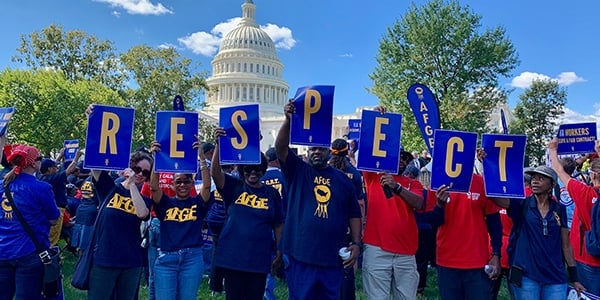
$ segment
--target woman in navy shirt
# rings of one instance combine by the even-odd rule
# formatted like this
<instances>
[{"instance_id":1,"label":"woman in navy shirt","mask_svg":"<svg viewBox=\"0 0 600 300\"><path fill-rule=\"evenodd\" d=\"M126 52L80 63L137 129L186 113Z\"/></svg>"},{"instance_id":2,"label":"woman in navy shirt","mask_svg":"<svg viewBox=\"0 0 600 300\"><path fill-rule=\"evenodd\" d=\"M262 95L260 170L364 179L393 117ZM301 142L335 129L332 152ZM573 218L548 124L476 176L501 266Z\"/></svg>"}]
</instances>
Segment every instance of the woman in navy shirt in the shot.
<instances>
[{"instance_id":1,"label":"woman in navy shirt","mask_svg":"<svg viewBox=\"0 0 600 300\"><path fill-rule=\"evenodd\" d=\"M261 178L267 170L266 156L261 155L261 163L257 165L239 165L240 179L223 173L220 165L219 144L217 143L212 159L211 174L216 186L224 201L228 216L220 235L214 264L224 269L226 298L230 299L263 300L267 275L271 270L271 266L281 262L281 252L277 251L276 257L272 261L272 253L280 241L283 228L283 215L281 197L276 189L262 183ZM215 131L215 141L225 134L225 130L218 127Z\"/></svg>"},{"instance_id":2,"label":"woman in navy shirt","mask_svg":"<svg viewBox=\"0 0 600 300\"><path fill-rule=\"evenodd\" d=\"M190 191L195 188L192 174L175 173L173 179L173 188L176 194L174 197L169 197L163 193L159 185L159 175L152 170L150 183L154 205L154 209L160 222L160 246L154 266L154 278L157 299L195 299L202 279L203 269L202 240L202 222L206 214L210 197L210 176L204 155L201 150L197 152L200 156L202 185L199 195L195 197L190 197ZM152 154L161 151L159 142L153 142L151 149ZM196 142L192 147L199 148L200 143Z\"/></svg>"}]
</instances>

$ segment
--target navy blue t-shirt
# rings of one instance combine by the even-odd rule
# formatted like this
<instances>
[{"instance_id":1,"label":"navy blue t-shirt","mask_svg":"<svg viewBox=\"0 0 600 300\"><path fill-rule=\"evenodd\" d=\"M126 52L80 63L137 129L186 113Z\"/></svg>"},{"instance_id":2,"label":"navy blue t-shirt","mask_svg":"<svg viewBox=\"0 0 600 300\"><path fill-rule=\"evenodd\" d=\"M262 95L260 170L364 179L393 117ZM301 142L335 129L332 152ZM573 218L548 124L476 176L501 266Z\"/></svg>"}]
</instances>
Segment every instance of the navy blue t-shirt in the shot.
<instances>
[{"instance_id":1,"label":"navy blue t-shirt","mask_svg":"<svg viewBox=\"0 0 600 300\"><path fill-rule=\"evenodd\" d=\"M40 176L40 180L49 183L52 187L52 188L57 206L63 208L67 208L68 203L67 198L66 189L67 177L65 171L61 171L52 174L42 175Z\"/></svg>"},{"instance_id":2,"label":"navy blue t-shirt","mask_svg":"<svg viewBox=\"0 0 600 300\"><path fill-rule=\"evenodd\" d=\"M274 250L273 229L276 225L283 223L283 215L281 203L281 198L275 189L266 185L259 188L253 188L249 186L242 180L229 175L225 175L225 183L223 189L219 189L226 207L228 216L219 238L215 259L215 264L220 267L247 272L262 273L269 273L272 260L272 254Z\"/></svg>"},{"instance_id":3,"label":"navy blue t-shirt","mask_svg":"<svg viewBox=\"0 0 600 300\"><path fill-rule=\"evenodd\" d=\"M215 191L211 191L210 199L209 204L210 202L210 207L207 213L206 217L206 221L210 223L223 224L227 220L227 215L223 201L222 197L217 190L213 190Z\"/></svg>"},{"instance_id":4,"label":"navy blue t-shirt","mask_svg":"<svg viewBox=\"0 0 600 300\"><path fill-rule=\"evenodd\" d=\"M563 258L561 234L561 228L568 228L566 211L565 206L555 201L550 200L548 213L543 219L537 207L537 201L533 195L524 199L511 199L507 213L513 222L513 230L511 233L509 247L513 246L515 228L521 223L520 232L516 246L515 251L510 253L509 260L510 264L523 267L525 276L542 284L560 284L567 283L567 278L563 262ZM526 215L525 220L523 220L523 205L529 205ZM544 226L544 219L547 226ZM543 235L546 230L547 235Z\"/></svg>"},{"instance_id":5,"label":"navy blue t-shirt","mask_svg":"<svg viewBox=\"0 0 600 300\"><path fill-rule=\"evenodd\" d=\"M315 169L292 152L288 151L286 163L281 167L288 186L288 207L283 236L283 252L304 263L327 267L342 267L342 261L339 257L338 252L341 247L347 246L345 238L351 218L360 218L361 214L356 195L355 189L347 175L335 168L328 166L322 169Z\"/></svg>"},{"instance_id":6,"label":"navy blue t-shirt","mask_svg":"<svg viewBox=\"0 0 600 300\"><path fill-rule=\"evenodd\" d=\"M261 179L263 183L276 189L279 193L282 198L282 204L284 215L285 219L285 213L287 209L286 196L287 198L287 188L283 174L279 168L269 167L266 172Z\"/></svg>"},{"instance_id":7,"label":"navy blue t-shirt","mask_svg":"<svg viewBox=\"0 0 600 300\"><path fill-rule=\"evenodd\" d=\"M88 195L82 194L80 201L80 205L77 207L75 223L83 225L90 226L94 225L95 220L97 215L99 202L97 194L91 182L91 177L89 180L85 180L82 184L82 187L90 188L91 187L93 191L92 195Z\"/></svg>"},{"instance_id":8,"label":"navy blue t-shirt","mask_svg":"<svg viewBox=\"0 0 600 300\"><path fill-rule=\"evenodd\" d=\"M135 208L131 199L131 193L120 184L116 184L107 172L102 171L98 181L94 182L96 191L100 199L104 199L102 205L104 208L100 215L96 229L96 238L94 258L94 264L102 267L123 268L142 267L142 249L140 246L142 240L140 230L141 219L135 214ZM150 207L151 201L149 198L143 197L147 207Z\"/></svg>"},{"instance_id":9,"label":"navy blue t-shirt","mask_svg":"<svg viewBox=\"0 0 600 300\"><path fill-rule=\"evenodd\" d=\"M202 222L206 214L208 206L202 199L201 196L189 197L184 200L179 200L175 197L169 197L164 193L159 204L155 204L154 209L160 221L160 249L167 252L179 250L185 248L196 248L201 247L203 243L202 234Z\"/></svg>"}]
</instances>

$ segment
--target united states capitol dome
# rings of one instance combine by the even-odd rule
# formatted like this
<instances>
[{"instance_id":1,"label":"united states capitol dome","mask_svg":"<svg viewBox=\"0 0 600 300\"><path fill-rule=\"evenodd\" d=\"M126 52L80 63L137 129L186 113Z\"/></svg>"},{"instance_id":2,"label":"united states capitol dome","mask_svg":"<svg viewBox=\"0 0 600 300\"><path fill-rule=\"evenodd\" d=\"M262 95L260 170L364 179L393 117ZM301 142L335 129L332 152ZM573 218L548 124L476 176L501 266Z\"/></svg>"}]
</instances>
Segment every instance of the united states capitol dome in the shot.
<instances>
[{"instance_id":1,"label":"united states capitol dome","mask_svg":"<svg viewBox=\"0 0 600 300\"><path fill-rule=\"evenodd\" d=\"M216 116L220 108L245 104L256 103L260 104L260 117L274 117L283 115L282 107L287 103L289 86L283 78L283 65L278 57L274 42L266 32L260 28L255 19L256 7L252 0L246 0L242 5L242 19L236 27L226 34L221 42L219 50L212 61L212 74L206 81L209 88L206 95L204 111L208 114Z\"/></svg>"}]
</instances>

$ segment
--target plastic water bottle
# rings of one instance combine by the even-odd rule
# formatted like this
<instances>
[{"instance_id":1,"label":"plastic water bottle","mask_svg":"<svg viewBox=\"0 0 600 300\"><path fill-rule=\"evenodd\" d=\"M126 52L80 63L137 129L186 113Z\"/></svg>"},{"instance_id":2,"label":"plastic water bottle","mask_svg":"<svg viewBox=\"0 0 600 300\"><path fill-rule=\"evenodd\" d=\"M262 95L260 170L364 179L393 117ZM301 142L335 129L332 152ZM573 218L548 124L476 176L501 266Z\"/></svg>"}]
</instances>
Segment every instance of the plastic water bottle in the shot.
<instances>
[{"instance_id":1,"label":"plastic water bottle","mask_svg":"<svg viewBox=\"0 0 600 300\"><path fill-rule=\"evenodd\" d=\"M495 267L491 265L485 265L484 270L487 275L492 275L494 273L495 269Z\"/></svg>"}]
</instances>

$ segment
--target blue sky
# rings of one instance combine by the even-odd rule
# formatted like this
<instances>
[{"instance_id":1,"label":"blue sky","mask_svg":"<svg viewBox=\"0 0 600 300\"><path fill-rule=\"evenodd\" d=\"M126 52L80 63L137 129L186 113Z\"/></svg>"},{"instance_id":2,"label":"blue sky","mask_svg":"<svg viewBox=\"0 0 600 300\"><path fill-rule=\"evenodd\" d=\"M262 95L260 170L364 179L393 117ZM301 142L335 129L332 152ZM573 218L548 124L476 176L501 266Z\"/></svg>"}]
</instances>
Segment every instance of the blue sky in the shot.
<instances>
[{"instance_id":1,"label":"blue sky","mask_svg":"<svg viewBox=\"0 0 600 300\"><path fill-rule=\"evenodd\" d=\"M340 114L354 112L357 107L378 104L377 98L366 91L372 84L368 76L375 68L378 45L387 28L400 19L410 5L409 1L386 0L372 1L301 1L255 0L257 22L269 33L276 44L280 58L285 66L283 76L290 86L290 96L294 95L297 88L305 85L330 84L336 85L334 112ZM111 40L119 52L124 52L133 46L143 44L154 47L163 46L176 47L181 54L201 64L200 71L211 71L210 63L224 34L236 25L233 18L240 17L242 0L84 0L68 1L21 0L4 2L0 11L1 32L0 69L23 67L9 61L19 45L19 36L43 29L53 23L61 25L67 30L79 29L103 39ZM566 119L570 122L600 121L600 62L599 55L600 19L597 14L600 9L600 1L592 0L579 1L537 0L521 1L515 0L495 1L459 0L460 5L467 5L476 13L482 16L483 27L503 26L517 49L521 63L513 72L512 76L501 80L502 86L515 88L509 98L509 106L514 107L520 95L533 78L548 78L556 80L568 90ZM417 6L426 2L418 0Z\"/></svg>"}]
</instances>

